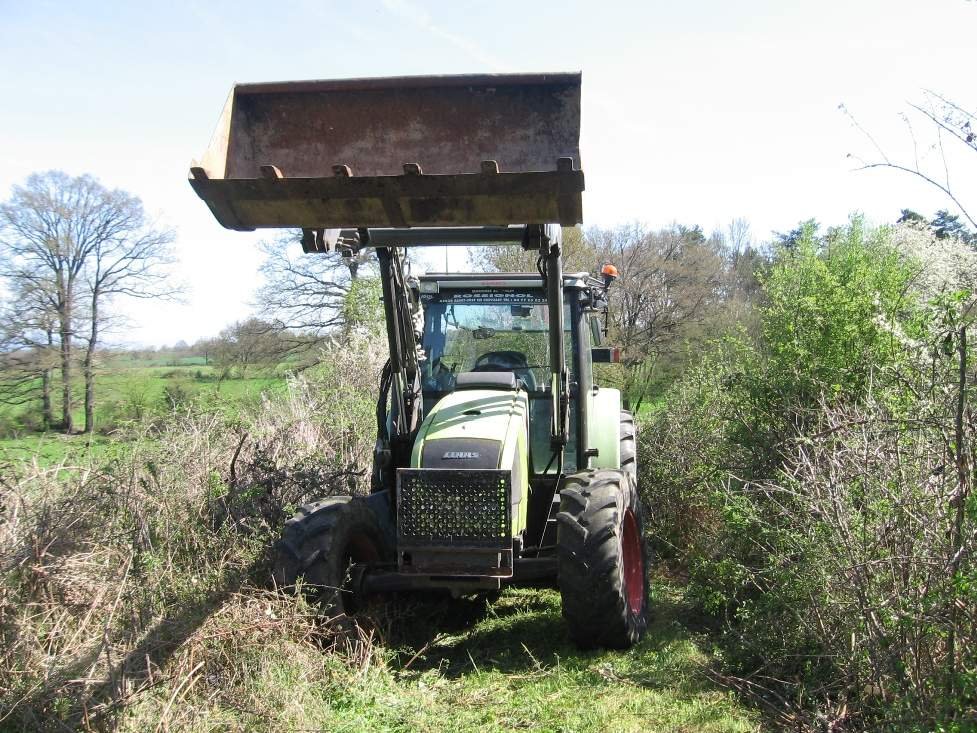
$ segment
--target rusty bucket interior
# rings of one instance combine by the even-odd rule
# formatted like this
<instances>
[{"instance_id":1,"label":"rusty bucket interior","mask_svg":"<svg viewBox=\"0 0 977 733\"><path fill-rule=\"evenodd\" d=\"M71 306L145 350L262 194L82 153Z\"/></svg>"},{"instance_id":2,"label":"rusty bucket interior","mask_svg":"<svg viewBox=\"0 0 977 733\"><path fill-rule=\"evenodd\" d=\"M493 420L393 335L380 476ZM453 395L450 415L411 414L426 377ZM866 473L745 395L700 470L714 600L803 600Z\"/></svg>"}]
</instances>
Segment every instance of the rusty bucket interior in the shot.
<instances>
[{"instance_id":1,"label":"rusty bucket interior","mask_svg":"<svg viewBox=\"0 0 977 733\"><path fill-rule=\"evenodd\" d=\"M223 226L231 229L474 226L538 223L579 224L582 220L583 175L579 163L580 73L413 77L249 84L236 85L229 96L212 139L202 158L191 165L190 183Z\"/></svg>"}]
</instances>

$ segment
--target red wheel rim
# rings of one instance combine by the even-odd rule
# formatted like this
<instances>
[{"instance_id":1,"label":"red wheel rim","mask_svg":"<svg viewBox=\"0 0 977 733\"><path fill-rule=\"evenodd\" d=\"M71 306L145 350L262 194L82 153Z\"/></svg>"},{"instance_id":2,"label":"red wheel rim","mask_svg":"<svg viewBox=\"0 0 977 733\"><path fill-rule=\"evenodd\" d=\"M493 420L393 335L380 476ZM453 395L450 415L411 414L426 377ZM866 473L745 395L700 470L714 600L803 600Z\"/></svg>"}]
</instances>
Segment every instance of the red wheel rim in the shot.
<instances>
[{"instance_id":1,"label":"red wheel rim","mask_svg":"<svg viewBox=\"0 0 977 733\"><path fill-rule=\"evenodd\" d=\"M628 510L625 515L624 520L622 543L623 567L625 592L630 610L634 615L641 614L644 601L644 561L636 519L632 511Z\"/></svg>"}]
</instances>

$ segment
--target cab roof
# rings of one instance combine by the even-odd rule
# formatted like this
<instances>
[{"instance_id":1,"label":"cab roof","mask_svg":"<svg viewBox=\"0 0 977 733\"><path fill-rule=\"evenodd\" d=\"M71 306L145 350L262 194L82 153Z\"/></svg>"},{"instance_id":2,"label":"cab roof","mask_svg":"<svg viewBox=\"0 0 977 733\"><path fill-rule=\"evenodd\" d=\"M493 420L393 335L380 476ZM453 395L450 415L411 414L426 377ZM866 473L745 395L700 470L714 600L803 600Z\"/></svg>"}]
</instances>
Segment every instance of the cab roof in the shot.
<instances>
[{"instance_id":1,"label":"cab roof","mask_svg":"<svg viewBox=\"0 0 977 733\"><path fill-rule=\"evenodd\" d=\"M535 272L511 273L447 273L429 272L419 277L420 283L437 282L440 289L491 288L543 288L543 282L540 274ZM600 284L588 272L564 273L564 288L585 289Z\"/></svg>"}]
</instances>

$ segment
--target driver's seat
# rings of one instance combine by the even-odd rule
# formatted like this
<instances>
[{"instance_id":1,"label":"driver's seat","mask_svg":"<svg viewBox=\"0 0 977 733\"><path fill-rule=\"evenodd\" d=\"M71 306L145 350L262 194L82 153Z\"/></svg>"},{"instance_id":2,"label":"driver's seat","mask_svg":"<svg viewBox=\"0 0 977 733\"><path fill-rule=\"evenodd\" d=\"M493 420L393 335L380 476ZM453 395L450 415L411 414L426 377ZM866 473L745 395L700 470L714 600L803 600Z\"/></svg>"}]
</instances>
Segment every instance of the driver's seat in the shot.
<instances>
[{"instance_id":1,"label":"driver's seat","mask_svg":"<svg viewBox=\"0 0 977 733\"><path fill-rule=\"evenodd\" d=\"M532 392L536 391L537 387L534 375L528 364L527 357L521 352L509 350L487 352L477 357L471 371L476 372L512 372L516 378L522 381L527 391Z\"/></svg>"}]
</instances>

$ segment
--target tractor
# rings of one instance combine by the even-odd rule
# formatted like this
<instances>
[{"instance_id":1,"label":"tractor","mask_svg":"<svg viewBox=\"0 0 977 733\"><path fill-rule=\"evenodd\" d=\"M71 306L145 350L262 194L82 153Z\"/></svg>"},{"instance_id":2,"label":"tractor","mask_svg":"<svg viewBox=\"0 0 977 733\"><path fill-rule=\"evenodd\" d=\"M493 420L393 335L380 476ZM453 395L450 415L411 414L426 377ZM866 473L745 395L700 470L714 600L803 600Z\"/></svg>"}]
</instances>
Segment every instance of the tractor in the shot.
<instances>
[{"instance_id":1,"label":"tractor","mask_svg":"<svg viewBox=\"0 0 977 733\"><path fill-rule=\"evenodd\" d=\"M495 591L508 585L556 583L570 637L581 647L629 648L644 634L648 617L648 594L642 505L638 496L635 421L622 407L620 391L595 383L593 364L617 361L618 350L605 344L608 292L618 271L608 264L598 276L563 272L562 227L582 224L583 174L579 167L580 73L382 78L236 85L229 96L208 150L190 169L190 184L224 227L244 231L267 228L301 229L301 248L309 254L375 252L379 267L389 355L380 377L370 494L327 498L303 506L285 523L273 570L277 584L312 591L331 615L353 614L366 598L390 592L442 589L456 596ZM536 254L535 273L433 273L410 277L406 252L415 246L515 246Z\"/></svg>"}]
</instances>

